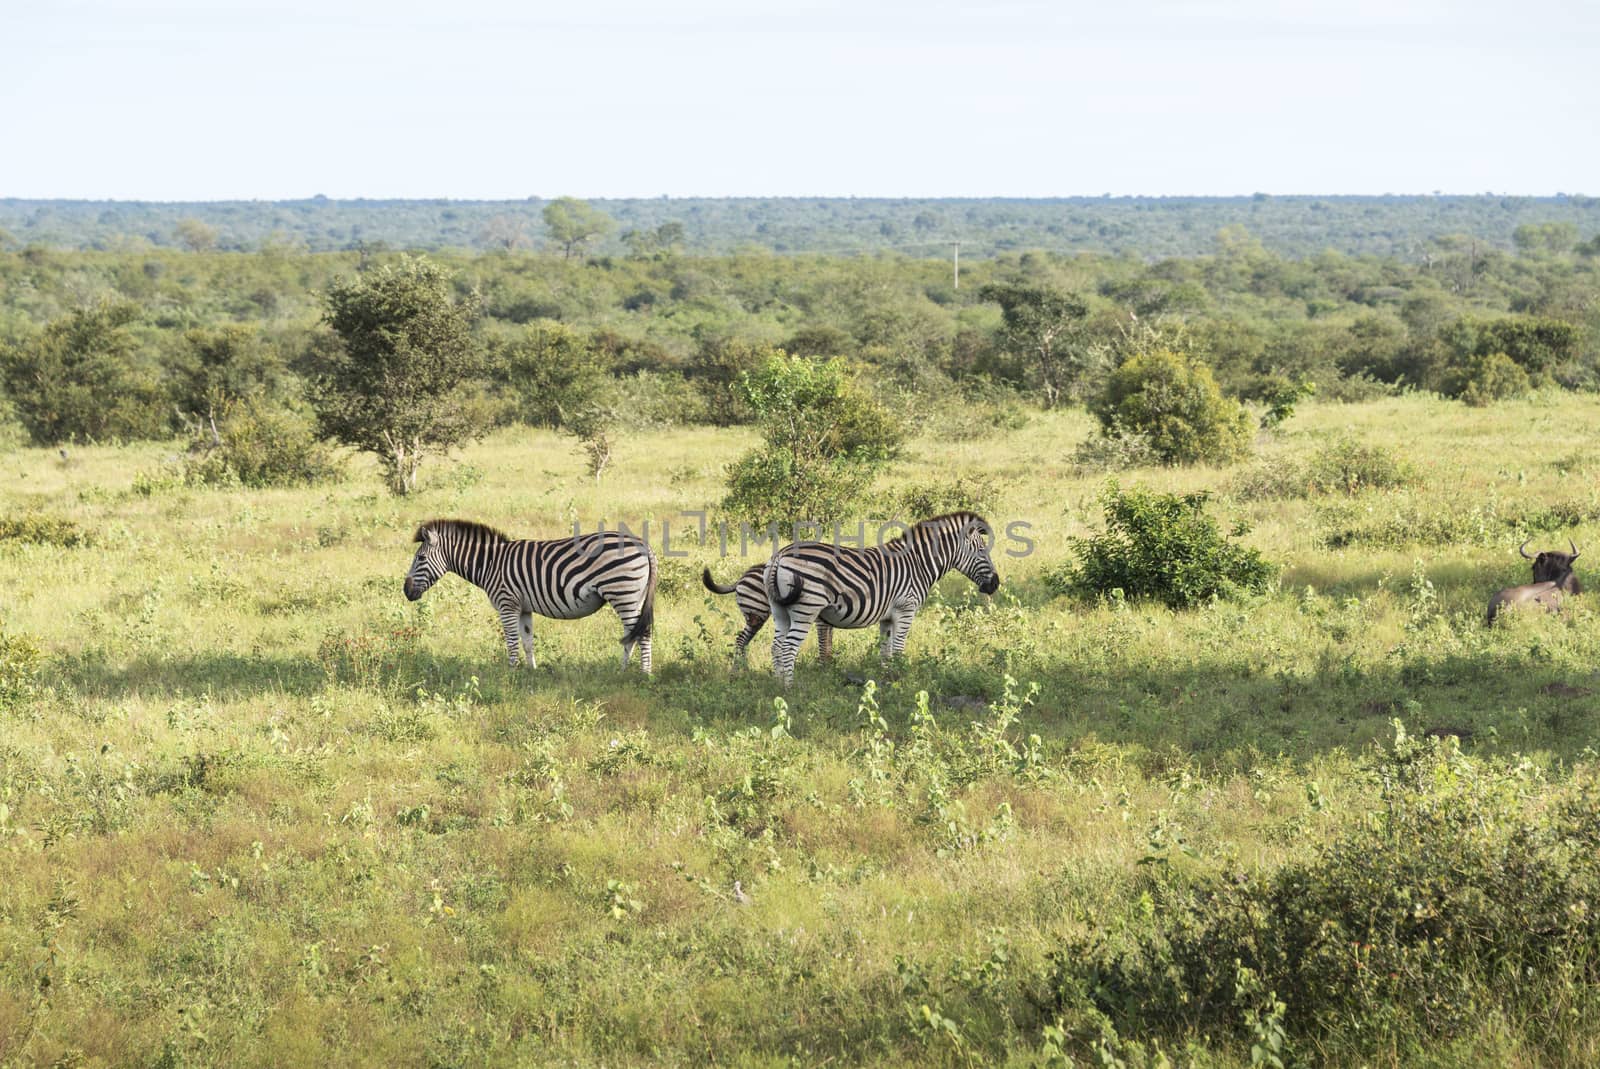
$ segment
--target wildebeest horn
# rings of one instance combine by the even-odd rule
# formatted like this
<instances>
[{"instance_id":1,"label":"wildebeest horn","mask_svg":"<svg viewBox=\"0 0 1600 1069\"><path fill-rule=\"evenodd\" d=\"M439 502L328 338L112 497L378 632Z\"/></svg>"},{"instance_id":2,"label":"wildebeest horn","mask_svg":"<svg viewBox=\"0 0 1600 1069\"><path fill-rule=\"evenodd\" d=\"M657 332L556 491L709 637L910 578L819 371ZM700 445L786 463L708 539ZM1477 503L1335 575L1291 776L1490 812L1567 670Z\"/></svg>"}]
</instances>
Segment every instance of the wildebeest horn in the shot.
<instances>
[{"instance_id":1,"label":"wildebeest horn","mask_svg":"<svg viewBox=\"0 0 1600 1069\"><path fill-rule=\"evenodd\" d=\"M1569 538L1569 545L1572 551L1571 560L1577 560L1580 554L1574 542Z\"/></svg>"},{"instance_id":2,"label":"wildebeest horn","mask_svg":"<svg viewBox=\"0 0 1600 1069\"><path fill-rule=\"evenodd\" d=\"M1527 542L1532 540L1530 539L1524 541L1519 548L1519 554L1526 559L1534 559L1526 553L1525 549Z\"/></svg>"}]
</instances>

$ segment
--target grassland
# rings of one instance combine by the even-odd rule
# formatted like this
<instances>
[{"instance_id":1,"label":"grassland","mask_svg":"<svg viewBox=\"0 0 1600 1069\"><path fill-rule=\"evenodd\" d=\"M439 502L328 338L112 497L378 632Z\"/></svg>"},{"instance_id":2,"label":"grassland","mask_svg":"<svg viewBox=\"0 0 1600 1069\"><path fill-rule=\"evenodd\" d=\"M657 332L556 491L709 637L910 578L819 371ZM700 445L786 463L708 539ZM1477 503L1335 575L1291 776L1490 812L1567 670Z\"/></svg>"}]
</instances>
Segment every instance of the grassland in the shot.
<instances>
[{"instance_id":1,"label":"grassland","mask_svg":"<svg viewBox=\"0 0 1600 1069\"><path fill-rule=\"evenodd\" d=\"M1271 594L1189 610L1055 596L1045 580L1096 522L1103 477L1073 467L1086 417L1056 413L974 440L927 431L883 483L884 494L964 478L983 488L992 520L1030 522L1035 552L998 561L1004 585L991 601L954 576L917 620L904 664L880 671L873 632L840 633L838 665L823 669L808 643L795 688L782 694L765 669L765 632L745 670L729 664L736 613L697 583L705 563L727 580L744 565L684 539L676 514L715 504L723 464L751 441L745 431L667 430L625 440L603 482L589 481L569 439L527 430L500 433L430 472L414 498L390 498L358 460L347 483L306 491L190 490L169 482L165 446L22 451L0 456L0 606L12 666L39 650L35 686L8 667L0 705L0 1065L975 1064L1248 1064L1265 1041L1247 1006L1226 1027L1196 1028L1178 1007L1113 1008L1063 986L1079 957L1148 945L1168 887L1235 872L1258 876L1310 860L1384 809L1383 758L1396 727L1461 737L1441 761L1459 779L1518 783L1510 811L1540 813L1586 783L1597 735L1600 629L1590 605L1485 629L1482 608L1493 589L1527 580L1518 542L1600 548L1600 399L1547 395L1480 411L1422 397L1306 408L1240 468L1124 472L1124 483L1216 491L1215 507L1284 570ZM615 618L535 623L540 668L513 674L483 595L453 578L412 606L399 593L416 522L438 514L481 519L523 536L553 536L601 521L675 521L658 603L654 680L618 667ZM1600 1041L1586 997L1493 1000L1487 985L1467 1020L1432 1037L1325 1019L1290 1052L1306 1064L1594 1064ZM1401 489L1271 497L1247 492L1344 434L1409 460L1418 477Z\"/></svg>"}]
</instances>

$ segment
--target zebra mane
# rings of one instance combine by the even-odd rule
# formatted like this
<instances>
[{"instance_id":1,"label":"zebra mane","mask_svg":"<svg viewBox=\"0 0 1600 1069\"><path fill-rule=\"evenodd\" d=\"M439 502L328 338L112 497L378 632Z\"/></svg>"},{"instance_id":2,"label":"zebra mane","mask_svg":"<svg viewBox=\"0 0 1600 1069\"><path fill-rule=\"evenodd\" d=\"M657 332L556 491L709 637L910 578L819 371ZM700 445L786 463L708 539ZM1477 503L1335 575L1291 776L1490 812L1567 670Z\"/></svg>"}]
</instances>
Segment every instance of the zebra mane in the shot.
<instances>
[{"instance_id":1,"label":"zebra mane","mask_svg":"<svg viewBox=\"0 0 1600 1069\"><path fill-rule=\"evenodd\" d=\"M502 542L512 540L506 535L494 527L474 521L436 518L425 522L419 526L413 538L414 543L423 541L424 531L431 530L437 532L450 532L470 536L476 536Z\"/></svg>"},{"instance_id":2,"label":"zebra mane","mask_svg":"<svg viewBox=\"0 0 1600 1069\"><path fill-rule=\"evenodd\" d=\"M992 533L992 528L988 521L978 514L969 510L960 510L916 522L909 530L882 544L886 547L905 542L911 534L926 533L947 525L963 528L971 524Z\"/></svg>"}]
</instances>

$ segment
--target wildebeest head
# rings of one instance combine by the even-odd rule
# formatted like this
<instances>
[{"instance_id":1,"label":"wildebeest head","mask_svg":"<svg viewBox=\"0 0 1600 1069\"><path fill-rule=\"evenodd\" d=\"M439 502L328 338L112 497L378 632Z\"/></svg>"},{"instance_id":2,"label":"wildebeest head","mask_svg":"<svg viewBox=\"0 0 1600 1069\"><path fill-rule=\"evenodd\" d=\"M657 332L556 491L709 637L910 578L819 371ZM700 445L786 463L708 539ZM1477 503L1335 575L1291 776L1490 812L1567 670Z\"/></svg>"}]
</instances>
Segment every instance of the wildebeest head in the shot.
<instances>
[{"instance_id":1,"label":"wildebeest head","mask_svg":"<svg viewBox=\"0 0 1600 1069\"><path fill-rule=\"evenodd\" d=\"M1519 552L1524 558L1532 561L1532 578L1535 583L1552 582L1565 592L1575 594L1582 591L1573 570L1573 564L1580 554L1574 542L1569 539L1570 554L1557 551L1543 551L1532 557L1526 551L1526 541L1519 548Z\"/></svg>"}]
</instances>

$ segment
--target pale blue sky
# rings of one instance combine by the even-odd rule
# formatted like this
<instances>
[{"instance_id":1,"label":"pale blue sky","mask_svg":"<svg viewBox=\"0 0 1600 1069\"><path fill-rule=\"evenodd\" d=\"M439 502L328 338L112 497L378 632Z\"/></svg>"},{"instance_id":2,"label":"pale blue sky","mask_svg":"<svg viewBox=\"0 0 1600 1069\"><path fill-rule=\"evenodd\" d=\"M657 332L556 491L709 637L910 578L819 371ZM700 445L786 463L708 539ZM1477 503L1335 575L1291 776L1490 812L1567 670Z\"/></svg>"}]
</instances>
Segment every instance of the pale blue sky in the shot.
<instances>
[{"instance_id":1,"label":"pale blue sky","mask_svg":"<svg viewBox=\"0 0 1600 1069\"><path fill-rule=\"evenodd\" d=\"M504 198L539 196L808 195L868 196L1446 192L1600 193L1600 3L1415 0L1174 0L873 3L597 0L566 4L457 1L0 0L0 196L184 200L326 196Z\"/></svg>"}]
</instances>

